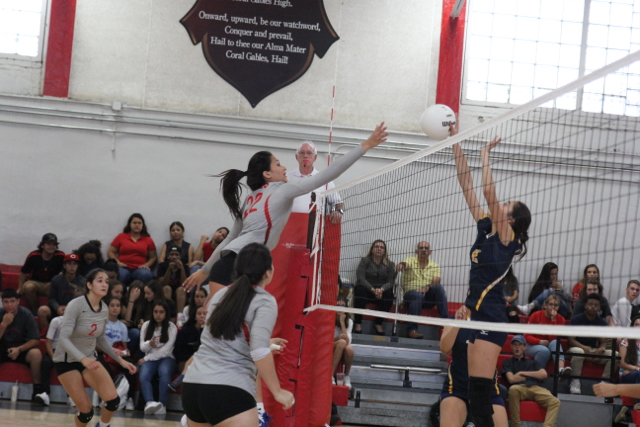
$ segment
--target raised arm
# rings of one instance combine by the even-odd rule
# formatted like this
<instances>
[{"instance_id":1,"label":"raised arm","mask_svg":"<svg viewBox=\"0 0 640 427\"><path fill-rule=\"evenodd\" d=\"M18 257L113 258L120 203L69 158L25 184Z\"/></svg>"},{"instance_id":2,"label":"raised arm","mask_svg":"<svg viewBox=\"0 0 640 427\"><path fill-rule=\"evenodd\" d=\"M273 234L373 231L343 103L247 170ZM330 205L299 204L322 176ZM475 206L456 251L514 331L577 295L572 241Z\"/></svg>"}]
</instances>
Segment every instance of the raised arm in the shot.
<instances>
[{"instance_id":1,"label":"raised arm","mask_svg":"<svg viewBox=\"0 0 640 427\"><path fill-rule=\"evenodd\" d=\"M501 138L497 136L487 143L481 150L482 172L482 179L483 193L488 205L489 212L491 212L493 232L498 232L501 242L506 246L511 242L513 232L508 220L507 216L500 203L497 197L495 185L492 174L489 158L489 152L501 142Z\"/></svg>"},{"instance_id":2,"label":"raised arm","mask_svg":"<svg viewBox=\"0 0 640 427\"><path fill-rule=\"evenodd\" d=\"M479 203L473 185L473 179L464 152L459 144L455 144L452 146L457 172L457 176L463 195L475 222L477 222L484 216L484 212Z\"/></svg>"},{"instance_id":3,"label":"raised arm","mask_svg":"<svg viewBox=\"0 0 640 427\"><path fill-rule=\"evenodd\" d=\"M281 187L285 196L292 199L301 195L306 194L337 178L361 157L365 153L372 148L376 147L386 140L388 135L386 127L383 122L376 127L369 138L360 144L360 146L351 150L339 159L331 164L328 168L308 178L302 179Z\"/></svg>"}]
</instances>

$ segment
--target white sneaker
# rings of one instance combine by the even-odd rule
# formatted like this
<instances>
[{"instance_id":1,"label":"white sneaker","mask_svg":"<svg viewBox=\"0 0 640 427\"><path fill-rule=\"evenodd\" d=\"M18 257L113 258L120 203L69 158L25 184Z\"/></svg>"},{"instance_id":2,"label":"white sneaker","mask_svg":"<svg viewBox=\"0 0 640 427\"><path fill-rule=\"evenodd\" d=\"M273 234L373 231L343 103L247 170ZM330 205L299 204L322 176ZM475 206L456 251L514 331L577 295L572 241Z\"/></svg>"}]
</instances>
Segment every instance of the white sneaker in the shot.
<instances>
[{"instance_id":1,"label":"white sneaker","mask_svg":"<svg viewBox=\"0 0 640 427\"><path fill-rule=\"evenodd\" d=\"M135 408L134 403L132 398L131 397L127 399L125 407L125 410L134 410Z\"/></svg>"},{"instance_id":2,"label":"white sneaker","mask_svg":"<svg viewBox=\"0 0 640 427\"><path fill-rule=\"evenodd\" d=\"M181 419L181 423L182 427L189 427L188 418L186 414L184 414Z\"/></svg>"},{"instance_id":3,"label":"white sneaker","mask_svg":"<svg viewBox=\"0 0 640 427\"><path fill-rule=\"evenodd\" d=\"M350 377L347 375L346 374L343 378L343 385L348 387L351 388L351 384Z\"/></svg>"},{"instance_id":4,"label":"white sneaker","mask_svg":"<svg viewBox=\"0 0 640 427\"><path fill-rule=\"evenodd\" d=\"M164 404L160 403L160 407L158 408L154 414L155 415L166 415L166 407Z\"/></svg>"},{"instance_id":5,"label":"white sneaker","mask_svg":"<svg viewBox=\"0 0 640 427\"><path fill-rule=\"evenodd\" d=\"M71 407L75 407L76 405L74 401L73 401L71 397L68 397L67 401L67 405Z\"/></svg>"},{"instance_id":6,"label":"white sneaker","mask_svg":"<svg viewBox=\"0 0 640 427\"><path fill-rule=\"evenodd\" d=\"M580 380L575 379L571 381L570 388L570 393L573 394L581 394L581 387Z\"/></svg>"},{"instance_id":7,"label":"white sneaker","mask_svg":"<svg viewBox=\"0 0 640 427\"><path fill-rule=\"evenodd\" d=\"M150 401L151 402L147 402L144 409L144 413L147 414L154 414L159 410L162 405L160 402Z\"/></svg>"},{"instance_id":8,"label":"white sneaker","mask_svg":"<svg viewBox=\"0 0 640 427\"><path fill-rule=\"evenodd\" d=\"M336 385L336 380L334 376L332 376L332 385Z\"/></svg>"},{"instance_id":9,"label":"white sneaker","mask_svg":"<svg viewBox=\"0 0 640 427\"><path fill-rule=\"evenodd\" d=\"M517 307L525 316L529 315L531 311L535 306L535 302L531 302L531 303L523 305L518 305Z\"/></svg>"},{"instance_id":10,"label":"white sneaker","mask_svg":"<svg viewBox=\"0 0 640 427\"><path fill-rule=\"evenodd\" d=\"M43 393L36 394L35 397L36 402L37 402L46 406L49 406L50 404L50 399L47 393L45 392L41 392Z\"/></svg>"}]
</instances>

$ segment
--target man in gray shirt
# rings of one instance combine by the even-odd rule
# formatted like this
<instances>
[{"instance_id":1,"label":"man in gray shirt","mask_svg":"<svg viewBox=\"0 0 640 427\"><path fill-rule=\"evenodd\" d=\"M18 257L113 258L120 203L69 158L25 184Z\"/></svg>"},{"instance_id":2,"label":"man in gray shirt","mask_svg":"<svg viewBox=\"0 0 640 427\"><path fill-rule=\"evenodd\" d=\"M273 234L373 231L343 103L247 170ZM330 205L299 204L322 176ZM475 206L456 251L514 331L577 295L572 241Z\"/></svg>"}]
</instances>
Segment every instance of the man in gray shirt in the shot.
<instances>
[{"instance_id":1,"label":"man in gray shirt","mask_svg":"<svg viewBox=\"0 0 640 427\"><path fill-rule=\"evenodd\" d=\"M2 292L2 307L0 311L0 363L11 362L19 363L28 365L31 372L33 387L32 401L49 405L49 398L47 393L41 392L40 366L42 357L39 347L39 332L34 317L28 309L19 305L19 297L15 289L8 289Z\"/></svg>"}]
</instances>

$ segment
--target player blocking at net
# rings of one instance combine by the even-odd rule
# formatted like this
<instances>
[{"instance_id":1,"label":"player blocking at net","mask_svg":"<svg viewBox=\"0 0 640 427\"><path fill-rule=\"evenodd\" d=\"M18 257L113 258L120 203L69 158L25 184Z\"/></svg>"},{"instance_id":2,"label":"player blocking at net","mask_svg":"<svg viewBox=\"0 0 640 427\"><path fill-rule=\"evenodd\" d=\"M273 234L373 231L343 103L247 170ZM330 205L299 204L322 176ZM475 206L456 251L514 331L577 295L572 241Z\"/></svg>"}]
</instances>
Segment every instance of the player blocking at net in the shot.
<instances>
[{"instance_id":1,"label":"player blocking at net","mask_svg":"<svg viewBox=\"0 0 640 427\"><path fill-rule=\"evenodd\" d=\"M469 294L464 304L471 310L471 320L492 322L507 323L506 302L503 292L502 284L508 274L513 274L511 266L514 257L522 258L526 253L527 231L531 222L531 213L524 203L517 201L498 202L488 154L501 142L501 137L495 137L481 149L482 175L482 189L489 211L487 216L480 205L473 186L473 180L464 154L459 144L454 144L453 149L459 182L466 202L474 220L477 224L477 237L470 251L471 266L469 280ZM479 330L474 330L469 339L468 352L468 362L469 382L468 393L470 408L476 427L494 427L491 391L499 353L507 338L507 333ZM452 128L452 135L458 131Z\"/></svg>"}]
</instances>

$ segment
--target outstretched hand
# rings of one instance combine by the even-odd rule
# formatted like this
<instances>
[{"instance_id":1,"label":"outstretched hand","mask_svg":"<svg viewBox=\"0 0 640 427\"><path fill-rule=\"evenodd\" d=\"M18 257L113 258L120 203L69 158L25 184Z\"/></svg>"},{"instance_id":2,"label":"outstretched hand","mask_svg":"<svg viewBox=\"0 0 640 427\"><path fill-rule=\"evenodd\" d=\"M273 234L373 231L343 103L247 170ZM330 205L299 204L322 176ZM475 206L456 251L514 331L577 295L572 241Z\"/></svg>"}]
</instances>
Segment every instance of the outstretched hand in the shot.
<instances>
[{"instance_id":1,"label":"outstretched hand","mask_svg":"<svg viewBox=\"0 0 640 427\"><path fill-rule=\"evenodd\" d=\"M491 150L497 146L501 141L501 137L497 136L495 136L492 140L488 142L484 148L485 148L490 151Z\"/></svg>"},{"instance_id":2,"label":"outstretched hand","mask_svg":"<svg viewBox=\"0 0 640 427\"><path fill-rule=\"evenodd\" d=\"M192 289L197 287L197 291L199 289L199 285L204 282L207 278L207 274L205 274L201 269L187 277L182 286L183 286L186 292L190 292Z\"/></svg>"},{"instance_id":3,"label":"outstretched hand","mask_svg":"<svg viewBox=\"0 0 640 427\"><path fill-rule=\"evenodd\" d=\"M383 121L375 128L370 137L361 144L361 145L365 152L372 148L376 147L386 140L389 134L386 132L387 128Z\"/></svg>"}]
</instances>

